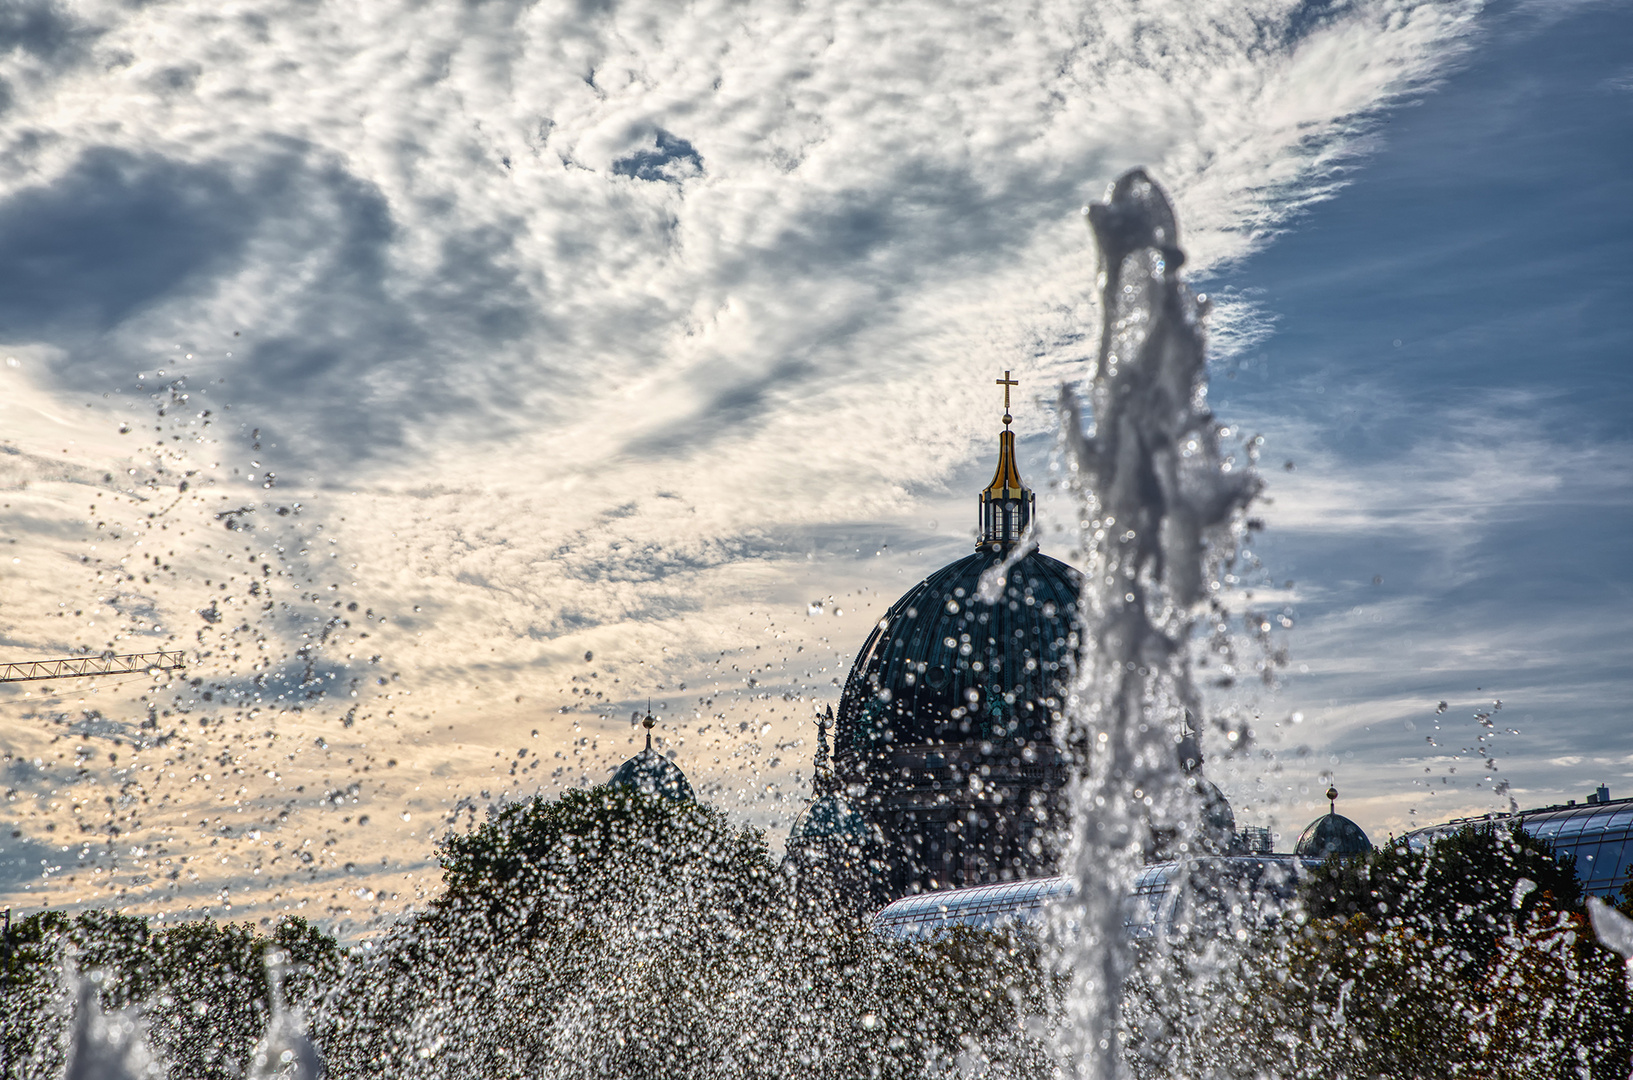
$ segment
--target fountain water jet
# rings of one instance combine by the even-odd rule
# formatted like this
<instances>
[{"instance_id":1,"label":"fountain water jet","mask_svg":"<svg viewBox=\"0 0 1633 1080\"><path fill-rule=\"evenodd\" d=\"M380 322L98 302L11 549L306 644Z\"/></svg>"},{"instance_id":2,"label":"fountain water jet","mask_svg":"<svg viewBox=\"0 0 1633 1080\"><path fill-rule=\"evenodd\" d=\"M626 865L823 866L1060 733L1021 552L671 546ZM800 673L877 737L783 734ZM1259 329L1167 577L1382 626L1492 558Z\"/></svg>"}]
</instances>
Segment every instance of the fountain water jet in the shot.
<instances>
[{"instance_id":1,"label":"fountain water jet","mask_svg":"<svg viewBox=\"0 0 1633 1080\"><path fill-rule=\"evenodd\" d=\"M1063 1050L1077 1075L1107 1079L1123 1074L1117 1024L1123 987L1132 965L1131 947L1123 927L1124 898L1158 835L1170 837L1177 853L1205 848L1198 797L1186 778L1179 750L1189 742L1189 717L1202 715L1187 646L1198 611L1218 588L1216 568L1234 545L1233 530L1260 485L1249 463L1238 462L1220 449L1221 429L1206 406L1204 298L1193 295L1177 275L1183 260L1174 213L1165 195L1144 171L1136 168L1114 182L1105 201L1084 210L1099 247L1103 329L1086 405L1068 386L1061 395L1066 455L1080 488L1087 553L1082 657L1059 734L1062 745L1082 756L1083 774L1071 793L1073 829L1063 868L1077 883L1076 901L1057 920L1057 962L1072 981L1063 1026Z\"/></svg>"},{"instance_id":2,"label":"fountain water jet","mask_svg":"<svg viewBox=\"0 0 1633 1080\"><path fill-rule=\"evenodd\" d=\"M107 1015L101 1008L97 977L78 980L77 1003L70 1038L70 1050L64 1080L139 1080L144 1077L161 1077L165 1072L147 1048L144 1028L137 1009L129 1007Z\"/></svg>"},{"instance_id":3,"label":"fountain water jet","mask_svg":"<svg viewBox=\"0 0 1633 1080\"><path fill-rule=\"evenodd\" d=\"M283 973L289 958L280 950L271 950L265 956L271 1013L265 1033L252 1054L250 1072L251 1080L321 1080L325 1075L324 1063L308 1036L305 1015L298 1009L292 1009L285 1002L282 987Z\"/></svg>"}]
</instances>

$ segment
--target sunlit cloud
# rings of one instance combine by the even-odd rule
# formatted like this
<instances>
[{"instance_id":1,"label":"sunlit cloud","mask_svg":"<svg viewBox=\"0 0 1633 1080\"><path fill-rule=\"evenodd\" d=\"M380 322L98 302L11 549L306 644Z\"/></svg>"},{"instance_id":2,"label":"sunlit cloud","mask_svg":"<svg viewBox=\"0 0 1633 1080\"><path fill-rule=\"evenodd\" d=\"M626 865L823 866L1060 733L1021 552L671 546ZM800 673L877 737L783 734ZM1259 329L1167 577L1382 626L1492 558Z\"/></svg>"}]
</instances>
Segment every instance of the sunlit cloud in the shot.
<instances>
[{"instance_id":1,"label":"sunlit cloud","mask_svg":"<svg viewBox=\"0 0 1633 1080\"><path fill-rule=\"evenodd\" d=\"M834 701L856 645L896 595L968 545L973 475L988 467L997 371L1018 372L1030 475L1047 496L1054 392L1087 355L1093 254L1076 212L1125 166L1146 164L1176 196L1194 273L1241 260L1340 187L1380 110L1430 85L1467 46L1472 6L1366 3L1320 19L1281 4L1051 6L1013 13L983 5L569 5L205 5L39 5L16 51L0 133L0 351L7 355L1 519L19 551L9 571L6 647L22 657L179 644L193 651L187 682L7 691L21 846L98 840L105 866L31 883L34 902L117 895L125 903L210 906L229 885L238 912L309 903L359 920L409 902L438 830L468 824L499 800L598 781L634 746L628 718L652 699L661 738L704 791L766 825L786 820L802 795L814 707ZM1356 474L1308 485L1320 462L1304 454L1275 511L1288 534L1335 528L1385 507L1385 478ZM1252 295L1224 293L1214 315L1223 358L1262 341L1268 322ZM1398 524L1440 537L1458 476L1426 473ZM1504 490L1543 498L1561 481L1539 472ZM1073 516L1063 497L1045 515L1068 536ZM89 710L120 729L79 729Z\"/></svg>"}]
</instances>

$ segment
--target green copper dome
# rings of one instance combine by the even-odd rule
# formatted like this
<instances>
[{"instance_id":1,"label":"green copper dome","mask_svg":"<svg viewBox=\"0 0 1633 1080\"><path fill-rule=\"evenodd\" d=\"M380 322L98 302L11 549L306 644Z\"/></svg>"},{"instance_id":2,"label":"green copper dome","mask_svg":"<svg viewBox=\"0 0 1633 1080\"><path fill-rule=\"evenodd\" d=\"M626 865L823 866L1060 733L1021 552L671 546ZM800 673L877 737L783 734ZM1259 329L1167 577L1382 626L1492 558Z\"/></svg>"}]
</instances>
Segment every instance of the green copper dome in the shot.
<instances>
[{"instance_id":1,"label":"green copper dome","mask_svg":"<svg viewBox=\"0 0 1633 1080\"><path fill-rule=\"evenodd\" d=\"M862 843L872 839L872 828L858 811L844 798L837 794L826 794L816 799L802 811L791 830L790 843L797 843L816 840L840 839L850 843Z\"/></svg>"},{"instance_id":2,"label":"green copper dome","mask_svg":"<svg viewBox=\"0 0 1633 1080\"><path fill-rule=\"evenodd\" d=\"M980 740L1049 742L1053 717L1060 707L1077 636L1075 624L1082 578L1071 566L1034 551L1010 565L999 597L990 605L979 598L982 575L1003 562L1003 552L984 548L939 570L899 598L862 646L845 686L838 711L834 756L841 772L893 742L897 744L963 743Z\"/></svg>"},{"instance_id":3,"label":"green copper dome","mask_svg":"<svg viewBox=\"0 0 1633 1080\"><path fill-rule=\"evenodd\" d=\"M1373 845L1361 827L1348 818L1331 811L1310 823L1303 832L1295 848L1295 854L1303 858L1324 859L1332 855L1343 856L1363 855L1373 851Z\"/></svg>"},{"instance_id":4,"label":"green copper dome","mask_svg":"<svg viewBox=\"0 0 1633 1080\"><path fill-rule=\"evenodd\" d=\"M651 729L654 725L654 718L649 714L642 723L647 728L646 743L644 749L623 763L614 773L607 785L612 788L631 788L649 796L657 796L677 801L695 801L693 790L683 771L671 761L652 749Z\"/></svg>"}]
</instances>

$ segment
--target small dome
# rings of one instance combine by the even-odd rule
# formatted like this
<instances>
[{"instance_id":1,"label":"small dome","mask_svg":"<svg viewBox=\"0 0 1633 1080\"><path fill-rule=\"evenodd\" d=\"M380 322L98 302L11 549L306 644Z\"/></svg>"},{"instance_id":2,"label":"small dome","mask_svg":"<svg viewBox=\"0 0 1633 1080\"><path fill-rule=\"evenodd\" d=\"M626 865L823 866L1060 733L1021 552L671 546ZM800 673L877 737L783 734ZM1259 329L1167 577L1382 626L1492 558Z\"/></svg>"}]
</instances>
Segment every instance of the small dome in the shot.
<instances>
[{"instance_id":1,"label":"small dome","mask_svg":"<svg viewBox=\"0 0 1633 1080\"><path fill-rule=\"evenodd\" d=\"M1233 840L1236 830L1234 812L1225 794L1214 784L1197 773L1186 778L1186 783L1193 787L1202 804L1204 826L1213 836L1215 842L1227 845Z\"/></svg>"},{"instance_id":2,"label":"small dome","mask_svg":"<svg viewBox=\"0 0 1633 1080\"><path fill-rule=\"evenodd\" d=\"M681 769L649 746L623 763L608 782L608 786L614 788L631 788L650 796L659 796L676 801L696 801L692 787Z\"/></svg>"},{"instance_id":3,"label":"small dome","mask_svg":"<svg viewBox=\"0 0 1633 1080\"><path fill-rule=\"evenodd\" d=\"M1360 826L1333 810L1310 823L1302 833L1295 848L1295 854L1303 858L1322 859L1335 855L1342 856L1364 855L1373 851L1373 845Z\"/></svg>"},{"instance_id":4,"label":"small dome","mask_svg":"<svg viewBox=\"0 0 1633 1080\"><path fill-rule=\"evenodd\" d=\"M839 794L827 794L816 799L805 808L796 820L790 834L790 844L796 844L819 840L838 839L858 843L871 839L872 833L867 821Z\"/></svg>"}]
</instances>

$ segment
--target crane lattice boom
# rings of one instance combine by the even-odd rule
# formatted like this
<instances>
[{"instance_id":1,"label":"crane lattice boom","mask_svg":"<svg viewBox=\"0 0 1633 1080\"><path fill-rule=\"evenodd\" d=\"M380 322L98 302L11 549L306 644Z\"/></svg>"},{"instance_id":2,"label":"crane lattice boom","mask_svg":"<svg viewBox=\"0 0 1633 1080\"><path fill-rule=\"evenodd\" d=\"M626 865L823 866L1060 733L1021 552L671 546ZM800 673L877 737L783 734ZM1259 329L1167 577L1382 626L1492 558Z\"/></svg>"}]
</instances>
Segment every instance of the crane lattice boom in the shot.
<instances>
[{"instance_id":1,"label":"crane lattice boom","mask_svg":"<svg viewBox=\"0 0 1633 1080\"><path fill-rule=\"evenodd\" d=\"M132 654L88 656L49 660L0 664L0 683L31 681L50 679L177 670L185 667L184 651L178 650Z\"/></svg>"}]
</instances>

